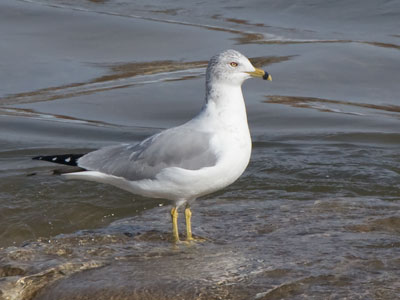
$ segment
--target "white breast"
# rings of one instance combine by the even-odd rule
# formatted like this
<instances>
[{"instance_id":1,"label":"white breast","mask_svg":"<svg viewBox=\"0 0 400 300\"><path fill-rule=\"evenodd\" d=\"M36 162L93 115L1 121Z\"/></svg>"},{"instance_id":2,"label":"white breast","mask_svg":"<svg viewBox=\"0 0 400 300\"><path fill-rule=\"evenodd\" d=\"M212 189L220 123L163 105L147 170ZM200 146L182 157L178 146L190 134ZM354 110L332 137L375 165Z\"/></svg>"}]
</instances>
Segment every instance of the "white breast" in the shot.
<instances>
[{"instance_id":1,"label":"white breast","mask_svg":"<svg viewBox=\"0 0 400 300\"><path fill-rule=\"evenodd\" d=\"M211 103L199 116L187 124L188 127L192 126L198 130L201 129L212 134L210 145L218 156L216 165L196 170L189 170L175 167L163 169L153 180L143 180L129 183L132 188L132 192L141 194L146 196L164 198L172 200L190 200L219 190L231 184L239 178L246 168L249 162L251 153L251 140L243 101L237 110L227 109L220 109L215 105ZM232 108L231 104L228 108Z\"/></svg>"}]
</instances>

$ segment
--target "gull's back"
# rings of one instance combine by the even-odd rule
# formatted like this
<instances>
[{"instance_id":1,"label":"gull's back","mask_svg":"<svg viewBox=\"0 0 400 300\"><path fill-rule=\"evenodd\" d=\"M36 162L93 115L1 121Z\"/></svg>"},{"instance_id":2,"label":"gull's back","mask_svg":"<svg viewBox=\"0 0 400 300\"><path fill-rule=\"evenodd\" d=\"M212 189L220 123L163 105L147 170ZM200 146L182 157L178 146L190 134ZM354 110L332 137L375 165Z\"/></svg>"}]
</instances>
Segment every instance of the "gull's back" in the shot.
<instances>
[{"instance_id":1,"label":"gull's back","mask_svg":"<svg viewBox=\"0 0 400 300\"><path fill-rule=\"evenodd\" d=\"M174 167L190 170L197 170L206 167L210 167L216 165L217 157L215 151L209 144L213 133L198 131L194 130L185 126L180 126L163 131L146 139L142 142L137 144L127 144L105 147L93 152L89 153L78 160L78 166L88 170L95 171L123 178L130 181L134 181L146 179L154 180L159 172L164 169Z\"/></svg>"}]
</instances>

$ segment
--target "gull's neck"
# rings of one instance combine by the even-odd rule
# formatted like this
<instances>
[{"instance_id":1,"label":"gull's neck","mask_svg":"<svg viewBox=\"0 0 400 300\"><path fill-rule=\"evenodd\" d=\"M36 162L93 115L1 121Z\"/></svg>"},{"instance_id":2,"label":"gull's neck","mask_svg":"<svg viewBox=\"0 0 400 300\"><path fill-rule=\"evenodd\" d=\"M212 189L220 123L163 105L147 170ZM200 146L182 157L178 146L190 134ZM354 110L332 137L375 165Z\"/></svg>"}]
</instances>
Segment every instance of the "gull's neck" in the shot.
<instances>
[{"instance_id":1,"label":"gull's neck","mask_svg":"<svg viewBox=\"0 0 400 300\"><path fill-rule=\"evenodd\" d=\"M246 109L242 92L241 85L237 85L229 84L218 82L211 84L209 81L206 86L206 100L204 105L203 110L212 110L218 113L218 115L228 118L232 117L238 121L241 119L247 123Z\"/></svg>"}]
</instances>

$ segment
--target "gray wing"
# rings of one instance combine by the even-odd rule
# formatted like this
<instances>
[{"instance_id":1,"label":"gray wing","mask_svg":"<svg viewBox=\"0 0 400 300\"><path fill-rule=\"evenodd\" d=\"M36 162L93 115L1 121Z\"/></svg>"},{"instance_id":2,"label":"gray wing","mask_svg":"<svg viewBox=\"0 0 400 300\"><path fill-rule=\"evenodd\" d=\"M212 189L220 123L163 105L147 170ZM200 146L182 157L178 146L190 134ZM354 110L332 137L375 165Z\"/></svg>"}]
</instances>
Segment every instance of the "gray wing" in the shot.
<instances>
[{"instance_id":1,"label":"gray wing","mask_svg":"<svg viewBox=\"0 0 400 300\"><path fill-rule=\"evenodd\" d=\"M78 160L78 166L93 171L98 171L132 180L150 179L155 177L162 169L169 167L178 167L186 169L193 170L215 165L217 160L216 153L210 148L211 133L195 131L188 128L176 127L164 131L148 138L138 144L127 144L105 147L85 155Z\"/></svg>"}]
</instances>

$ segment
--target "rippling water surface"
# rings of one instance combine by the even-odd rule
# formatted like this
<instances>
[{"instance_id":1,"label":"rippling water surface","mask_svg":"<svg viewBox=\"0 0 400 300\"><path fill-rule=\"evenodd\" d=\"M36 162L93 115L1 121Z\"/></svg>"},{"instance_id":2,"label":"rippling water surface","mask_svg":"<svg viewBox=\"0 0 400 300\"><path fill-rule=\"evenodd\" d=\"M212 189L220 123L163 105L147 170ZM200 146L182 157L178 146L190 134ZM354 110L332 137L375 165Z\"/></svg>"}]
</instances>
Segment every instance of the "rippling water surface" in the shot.
<instances>
[{"instance_id":1,"label":"rippling water surface","mask_svg":"<svg viewBox=\"0 0 400 300\"><path fill-rule=\"evenodd\" d=\"M0 67L0 299L281 299L395 299L400 293L400 131L400 31L400 6L398 1L216 1L212 3L160 1L137 3L129 1L42 0L22 1L4 0L0 5ZM195 235L205 238L203 243L173 246L169 241L169 202L135 196L112 187L88 182L65 181L59 174L70 169L30 159L39 154L80 153L115 143L138 141L165 128L183 123L197 113L204 98L204 71L209 57L225 48L235 48L251 58L254 64L268 70L273 76L272 83L254 80L246 82L243 87L253 140L252 160L244 175L231 187L197 201L193 207L193 229Z\"/></svg>"}]
</instances>

